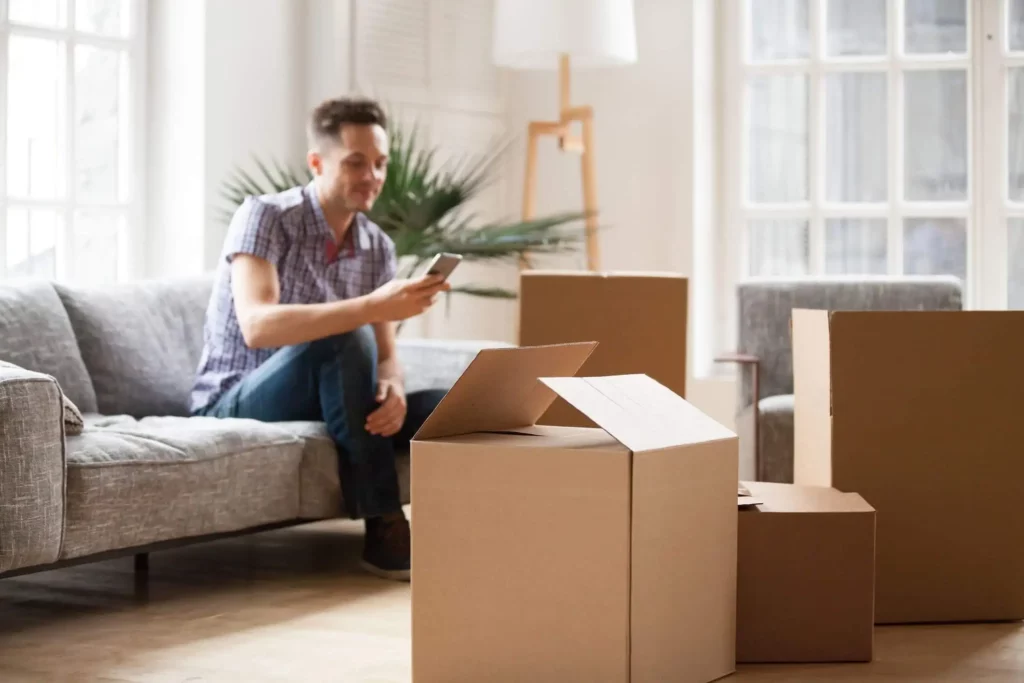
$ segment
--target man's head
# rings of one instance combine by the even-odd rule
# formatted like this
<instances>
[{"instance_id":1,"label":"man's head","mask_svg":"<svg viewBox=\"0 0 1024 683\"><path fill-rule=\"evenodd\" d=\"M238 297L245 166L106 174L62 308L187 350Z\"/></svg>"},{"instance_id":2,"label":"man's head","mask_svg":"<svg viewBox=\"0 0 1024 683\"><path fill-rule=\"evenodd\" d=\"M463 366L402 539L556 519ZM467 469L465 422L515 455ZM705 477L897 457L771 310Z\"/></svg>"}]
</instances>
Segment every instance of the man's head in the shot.
<instances>
[{"instance_id":1,"label":"man's head","mask_svg":"<svg viewBox=\"0 0 1024 683\"><path fill-rule=\"evenodd\" d=\"M336 211L368 211L378 196L386 176L389 148L386 117L381 107L373 100L341 98L324 101L312 111L308 125L309 150L306 161L314 175L320 197L325 209Z\"/></svg>"}]
</instances>

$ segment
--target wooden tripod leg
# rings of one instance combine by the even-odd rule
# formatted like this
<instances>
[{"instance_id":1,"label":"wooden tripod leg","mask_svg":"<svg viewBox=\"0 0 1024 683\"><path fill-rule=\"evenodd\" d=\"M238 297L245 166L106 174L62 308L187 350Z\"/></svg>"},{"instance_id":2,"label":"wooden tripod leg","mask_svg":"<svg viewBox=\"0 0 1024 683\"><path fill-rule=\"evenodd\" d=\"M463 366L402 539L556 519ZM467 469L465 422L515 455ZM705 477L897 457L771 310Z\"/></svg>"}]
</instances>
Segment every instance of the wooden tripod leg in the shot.
<instances>
[{"instance_id":1,"label":"wooden tripod leg","mask_svg":"<svg viewBox=\"0 0 1024 683\"><path fill-rule=\"evenodd\" d=\"M534 124L530 124L529 128L527 145L522 207L522 220L529 220L534 217L535 209L535 198L536 172L538 145L539 132ZM530 267L528 256L524 253L520 258L520 268L526 268Z\"/></svg>"},{"instance_id":2,"label":"wooden tripod leg","mask_svg":"<svg viewBox=\"0 0 1024 683\"><path fill-rule=\"evenodd\" d=\"M586 231L586 242L587 266L589 270L595 271L600 269L600 257L597 230L597 193L594 158L593 121L592 115L588 115L582 118L582 135L583 147L581 159L581 164Z\"/></svg>"}]
</instances>

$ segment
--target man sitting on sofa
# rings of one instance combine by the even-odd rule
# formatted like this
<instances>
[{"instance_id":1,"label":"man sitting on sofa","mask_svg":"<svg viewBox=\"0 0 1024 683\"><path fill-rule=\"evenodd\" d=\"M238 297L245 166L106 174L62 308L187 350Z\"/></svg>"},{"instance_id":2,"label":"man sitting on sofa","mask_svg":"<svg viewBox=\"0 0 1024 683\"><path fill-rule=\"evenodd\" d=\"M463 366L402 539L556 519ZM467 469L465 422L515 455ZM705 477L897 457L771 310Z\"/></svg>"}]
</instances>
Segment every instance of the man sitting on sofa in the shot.
<instances>
[{"instance_id":1,"label":"man sitting on sofa","mask_svg":"<svg viewBox=\"0 0 1024 683\"><path fill-rule=\"evenodd\" d=\"M205 325L205 344L192 394L192 412L198 415L251 418L264 421L323 420L338 449L342 492L349 517L365 519L366 531L362 563L367 570L387 578L408 580L410 572L410 532L401 504L395 458L396 442L406 442L436 406L444 392L423 392L406 396L396 353L395 322L423 313L448 286L439 276L396 281L397 258L392 240L365 216L380 192L386 175L389 149L386 118L379 105L369 100L337 99L320 104L310 115L308 164L315 178L308 184L273 195L247 198L234 215L228 230Z\"/></svg>"}]
</instances>

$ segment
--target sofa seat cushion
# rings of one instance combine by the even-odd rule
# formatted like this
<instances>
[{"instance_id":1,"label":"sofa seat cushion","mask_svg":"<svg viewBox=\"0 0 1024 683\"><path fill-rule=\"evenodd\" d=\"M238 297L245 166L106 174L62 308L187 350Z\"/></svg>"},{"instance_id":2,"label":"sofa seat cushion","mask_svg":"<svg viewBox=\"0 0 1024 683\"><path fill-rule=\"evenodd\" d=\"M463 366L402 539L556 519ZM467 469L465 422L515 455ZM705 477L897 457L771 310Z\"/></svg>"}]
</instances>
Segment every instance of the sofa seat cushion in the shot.
<instances>
[{"instance_id":1,"label":"sofa seat cushion","mask_svg":"<svg viewBox=\"0 0 1024 683\"><path fill-rule=\"evenodd\" d=\"M97 411L97 400L92 381L83 361L69 317L53 287L44 282L27 282L23 284L0 286L0 359L30 371L49 375L56 379L62 391L83 411Z\"/></svg>"},{"instance_id":2,"label":"sofa seat cushion","mask_svg":"<svg viewBox=\"0 0 1024 683\"><path fill-rule=\"evenodd\" d=\"M305 519L320 519L336 517L344 513L343 501L340 486L337 451L322 422L275 422L272 426L285 430L303 440L304 447L300 472L300 516ZM410 461L408 452L398 452L397 465L402 502L407 505L410 501Z\"/></svg>"},{"instance_id":3,"label":"sofa seat cushion","mask_svg":"<svg viewBox=\"0 0 1024 683\"><path fill-rule=\"evenodd\" d=\"M67 482L64 542L60 558L65 559L111 550L135 547L162 541L244 529L299 518L299 482L304 442L286 430L251 420L220 420L212 418L157 417L138 420L123 416L102 418L87 414L84 432L67 438Z\"/></svg>"},{"instance_id":4,"label":"sofa seat cushion","mask_svg":"<svg viewBox=\"0 0 1024 683\"><path fill-rule=\"evenodd\" d=\"M203 325L206 307L210 297L211 283L207 276L191 279L139 282L92 288L77 288L57 284L56 289L66 309L95 390L95 408L80 407L86 411L109 415L126 414L140 417L154 415L189 416L189 397L203 346Z\"/></svg>"}]
</instances>

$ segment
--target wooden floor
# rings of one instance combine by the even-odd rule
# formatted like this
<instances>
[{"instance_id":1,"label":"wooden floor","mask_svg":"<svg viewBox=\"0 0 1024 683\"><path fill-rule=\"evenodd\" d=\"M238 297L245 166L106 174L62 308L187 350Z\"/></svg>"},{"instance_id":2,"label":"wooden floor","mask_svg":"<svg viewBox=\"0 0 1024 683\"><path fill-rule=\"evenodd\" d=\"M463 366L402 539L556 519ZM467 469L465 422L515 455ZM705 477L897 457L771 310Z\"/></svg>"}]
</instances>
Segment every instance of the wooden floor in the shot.
<instances>
[{"instance_id":1,"label":"wooden floor","mask_svg":"<svg viewBox=\"0 0 1024 683\"><path fill-rule=\"evenodd\" d=\"M0 581L0 682L9 683L48 681L139 681L167 683L205 681L393 683L410 681L409 586L366 577L356 566L362 539L359 525L346 522L330 522L154 554L151 563L148 597L135 594L131 558ZM866 665L742 667L730 680L746 682L878 681L888 683L947 681L987 683L1024 682L1024 627L1016 624L956 626L890 627L876 629L876 662Z\"/></svg>"}]
</instances>

